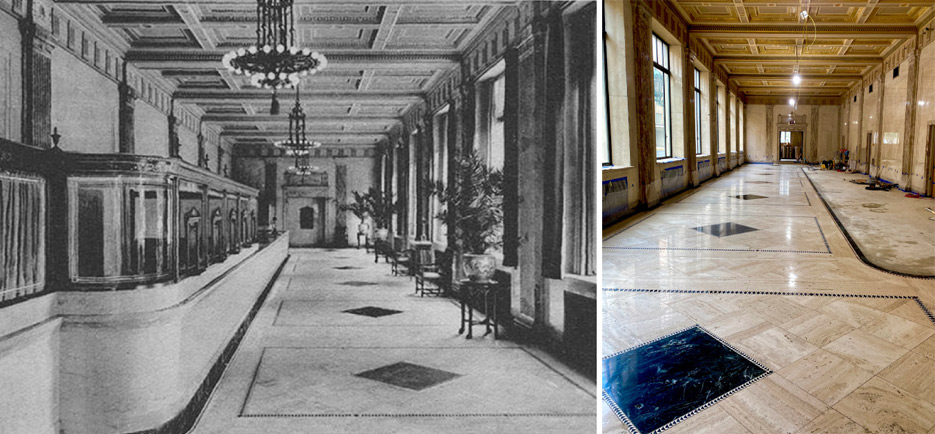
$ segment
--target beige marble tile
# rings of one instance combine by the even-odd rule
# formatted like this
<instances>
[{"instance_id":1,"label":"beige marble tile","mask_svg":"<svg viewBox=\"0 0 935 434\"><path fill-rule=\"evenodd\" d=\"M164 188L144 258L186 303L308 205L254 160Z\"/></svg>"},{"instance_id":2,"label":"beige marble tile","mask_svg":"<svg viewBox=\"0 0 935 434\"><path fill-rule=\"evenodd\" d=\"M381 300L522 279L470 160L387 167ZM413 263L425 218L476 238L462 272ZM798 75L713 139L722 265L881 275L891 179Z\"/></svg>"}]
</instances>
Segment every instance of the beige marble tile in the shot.
<instances>
[{"instance_id":1,"label":"beige marble tile","mask_svg":"<svg viewBox=\"0 0 935 434\"><path fill-rule=\"evenodd\" d=\"M830 303L840 300L840 298L832 297L810 296L796 296L794 297L788 297L786 301L805 307L809 309L816 310Z\"/></svg>"},{"instance_id":2,"label":"beige marble tile","mask_svg":"<svg viewBox=\"0 0 935 434\"><path fill-rule=\"evenodd\" d=\"M935 405L935 360L914 352L909 352L898 360L879 373L879 377Z\"/></svg>"},{"instance_id":3,"label":"beige marble tile","mask_svg":"<svg viewBox=\"0 0 935 434\"><path fill-rule=\"evenodd\" d=\"M748 434L751 432L743 426L739 422L717 405L715 405L689 418L670 429L665 432L675 434Z\"/></svg>"},{"instance_id":4,"label":"beige marble tile","mask_svg":"<svg viewBox=\"0 0 935 434\"><path fill-rule=\"evenodd\" d=\"M872 335L862 330L857 329L823 347L823 349L855 365L860 368L875 374L905 354L908 350Z\"/></svg>"},{"instance_id":5,"label":"beige marble tile","mask_svg":"<svg viewBox=\"0 0 935 434\"><path fill-rule=\"evenodd\" d=\"M827 314L821 313L805 318L798 318L784 324L783 328L793 333L814 345L821 347L841 337L853 330L854 327Z\"/></svg>"},{"instance_id":6,"label":"beige marble tile","mask_svg":"<svg viewBox=\"0 0 935 434\"><path fill-rule=\"evenodd\" d=\"M743 335L744 339L772 326L767 321L754 314L749 312L732 315L727 315L714 321L703 324L704 327L717 336L723 339L731 339L738 335Z\"/></svg>"},{"instance_id":7,"label":"beige marble tile","mask_svg":"<svg viewBox=\"0 0 935 434\"><path fill-rule=\"evenodd\" d=\"M679 302L669 306L689 316L699 322L704 322L716 319L724 315L729 312L729 306L719 305L714 298L708 299L699 297Z\"/></svg>"},{"instance_id":8,"label":"beige marble tile","mask_svg":"<svg viewBox=\"0 0 935 434\"><path fill-rule=\"evenodd\" d=\"M796 304L787 302L783 299L790 297L769 297L750 304L749 308L753 310L758 315L776 325L787 323L791 320L802 317L811 313L811 310Z\"/></svg>"},{"instance_id":9,"label":"beige marble tile","mask_svg":"<svg viewBox=\"0 0 935 434\"><path fill-rule=\"evenodd\" d=\"M782 329L776 327L772 327L741 341L740 346L750 356L774 370L778 370L819 348L798 337Z\"/></svg>"},{"instance_id":10,"label":"beige marble tile","mask_svg":"<svg viewBox=\"0 0 935 434\"><path fill-rule=\"evenodd\" d=\"M629 331L638 338L644 341L651 340L665 335L691 326L698 322L678 311L672 311L667 313L654 317L640 319L627 322L626 326Z\"/></svg>"},{"instance_id":11,"label":"beige marble tile","mask_svg":"<svg viewBox=\"0 0 935 434\"><path fill-rule=\"evenodd\" d=\"M813 420L799 431L795 434L871 434L871 432L843 415L834 409L830 409L814 420Z\"/></svg>"},{"instance_id":12,"label":"beige marble tile","mask_svg":"<svg viewBox=\"0 0 935 434\"><path fill-rule=\"evenodd\" d=\"M918 353L926 356L931 359L935 360L935 336L934 336L927 339L915 348L912 350Z\"/></svg>"},{"instance_id":13,"label":"beige marble tile","mask_svg":"<svg viewBox=\"0 0 935 434\"><path fill-rule=\"evenodd\" d=\"M771 375L723 400L719 406L753 433L761 434L782 433L794 433L827 410L827 406L790 382L779 376Z\"/></svg>"},{"instance_id":14,"label":"beige marble tile","mask_svg":"<svg viewBox=\"0 0 935 434\"><path fill-rule=\"evenodd\" d=\"M906 301L905 299L891 298L849 298L848 300L867 307L885 312L889 312L900 306Z\"/></svg>"},{"instance_id":15,"label":"beige marble tile","mask_svg":"<svg viewBox=\"0 0 935 434\"><path fill-rule=\"evenodd\" d=\"M778 373L813 396L821 400L831 406L872 377L872 374L824 350L818 350L798 360L782 369Z\"/></svg>"},{"instance_id":16,"label":"beige marble tile","mask_svg":"<svg viewBox=\"0 0 935 434\"><path fill-rule=\"evenodd\" d=\"M860 328L880 338L896 344L908 349L912 349L931 336L935 335L935 330L921 326L907 319L902 318L898 316L889 314L884 314Z\"/></svg>"},{"instance_id":17,"label":"beige marble tile","mask_svg":"<svg viewBox=\"0 0 935 434\"><path fill-rule=\"evenodd\" d=\"M927 433L935 424L935 406L877 377L874 377L852 393L837 403L834 408L845 416L874 432L887 433Z\"/></svg>"},{"instance_id":18,"label":"beige marble tile","mask_svg":"<svg viewBox=\"0 0 935 434\"><path fill-rule=\"evenodd\" d=\"M845 322L854 327L860 327L883 315L883 311L867 307L852 300L846 299L827 304L818 310L829 314L840 320Z\"/></svg>"},{"instance_id":19,"label":"beige marble tile","mask_svg":"<svg viewBox=\"0 0 935 434\"><path fill-rule=\"evenodd\" d=\"M935 329L935 324L927 317L919 306L917 302L913 300L905 301L905 302L898 307L889 312L891 314L896 315L914 322L925 327Z\"/></svg>"}]
</instances>

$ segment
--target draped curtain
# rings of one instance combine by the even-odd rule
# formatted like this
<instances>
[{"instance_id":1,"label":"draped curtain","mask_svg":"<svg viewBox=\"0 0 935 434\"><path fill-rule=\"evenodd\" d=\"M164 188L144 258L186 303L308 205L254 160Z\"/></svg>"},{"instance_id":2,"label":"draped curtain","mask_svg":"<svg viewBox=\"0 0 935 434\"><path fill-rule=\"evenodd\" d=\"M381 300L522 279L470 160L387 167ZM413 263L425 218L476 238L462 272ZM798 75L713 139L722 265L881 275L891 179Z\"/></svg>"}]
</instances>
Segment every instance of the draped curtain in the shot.
<instances>
[{"instance_id":1,"label":"draped curtain","mask_svg":"<svg viewBox=\"0 0 935 434\"><path fill-rule=\"evenodd\" d=\"M45 239L44 235L45 181L41 179L22 175L0 173L0 266L0 303L40 292L44 289L45 267Z\"/></svg>"}]
</instances>

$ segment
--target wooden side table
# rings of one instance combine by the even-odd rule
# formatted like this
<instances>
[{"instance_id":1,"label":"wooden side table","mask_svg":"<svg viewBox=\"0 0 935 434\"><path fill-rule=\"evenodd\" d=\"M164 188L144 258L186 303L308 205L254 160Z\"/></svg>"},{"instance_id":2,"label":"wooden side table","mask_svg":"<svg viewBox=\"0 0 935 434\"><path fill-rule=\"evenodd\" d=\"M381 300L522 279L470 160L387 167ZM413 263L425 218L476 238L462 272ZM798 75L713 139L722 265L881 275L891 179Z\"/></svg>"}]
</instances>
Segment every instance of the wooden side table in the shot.
<instances>
[{"instance_id":1,"label":"wooden side table","mask_svg":"<svg viewBox=\"0 0 935 434\"><path fill-rule=\"evenodd\" d=\"M497 294L498 282L492 280L486 281L477 281L466 279L458 281L462 290L460 299L461 315L461 320L459 334L463 334L467 327L466 339L472 339L473 326L478 325L483 325L487 328L484 336L490 334L492 329L494 335L494 339L498 339L498 334L497 313L498 309L497 302ZM471 301L479 301L482 296L484 307L486 314L485 318L481 320L474 320L473 310L468 303Z\"/></svg>"}]
</instances>

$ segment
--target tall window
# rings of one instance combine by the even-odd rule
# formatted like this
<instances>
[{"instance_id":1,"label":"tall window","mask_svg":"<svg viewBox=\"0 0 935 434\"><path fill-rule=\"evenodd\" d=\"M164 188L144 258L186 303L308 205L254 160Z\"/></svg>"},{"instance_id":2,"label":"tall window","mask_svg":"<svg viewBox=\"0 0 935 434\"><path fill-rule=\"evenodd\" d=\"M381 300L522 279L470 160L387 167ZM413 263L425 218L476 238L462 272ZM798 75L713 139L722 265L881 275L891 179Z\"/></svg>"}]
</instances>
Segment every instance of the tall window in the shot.
<instances>
[{"instance_id":1,"label":"tall window","mask_svg":"<svg viewBox=\"0 0 935 434\"><path fill-rule=\"evenodd\" d=\"M669 45L662 41L657 35L653 34L652 39L653 46L654 108L654 119L656 135L656 158L668 158L672 156L671 118L671 96L669 62Z\"/></svg>"},{"instance_id":2,"label":"tall window","mask_svg":"<svg viewBox=\"0 0 935 434\"><path fill-rule=\"evenodd\" d=\"M791 142L791 132L789 131L781 131L780 134L780 143L786 144L790 144Z\"/></svg>"},{"instance_id":3,"label":"tall window","mask_svg":"<svg viewBox=\"0 0 935 434\"><path fill-rule=\"evenodd\" d=\"M503 73L506 64L501 61L480 78L477 83L477 104L475 138L475 148L480 156L486 160L489 167L502 168L504 161L504 140L505 77Z\"/></svg>"},{"instance_id":4,"label":"tall window","mask_svg":"<svg viewBox=\"0 0 935 434\"><path fill-rule=\"evenodd\" d=\"M715 154L719 154L721 151L720 121L720 87L717 87L714 96L716 101L715 120L715 137L716 143L715 150Z\"/></svg>"},{"instance_id":5,"label":"tall window","mask_svg":"<svg viewBox=\"0 0 935 434\"><path fill-rule=\"evenodd\" d=\"M700 87L701 73L698 69L694 69L695 105L695 134L696 154L700 154L703 152L702 145L702 129L701 106L702 108L701 99L702 101Z\"/></svg>"},{"instance_id":6,"label":"tall window","mask_svg":"<svg viewBox=\"0 0 935 434\"><path fill-rule=\"evenodd\" d=\"M435 129L434 134L434 148L432 173L431 180L435 183L447 184L447 159L449 108L446 106L436 115L433 124ZM437 214L442 211L442 205L436 194L432 201L432 209L431 213L433 221L432 239L436 242L444 244L447 240L446 222L436 218Z\"/></svg>"}]
</instances>

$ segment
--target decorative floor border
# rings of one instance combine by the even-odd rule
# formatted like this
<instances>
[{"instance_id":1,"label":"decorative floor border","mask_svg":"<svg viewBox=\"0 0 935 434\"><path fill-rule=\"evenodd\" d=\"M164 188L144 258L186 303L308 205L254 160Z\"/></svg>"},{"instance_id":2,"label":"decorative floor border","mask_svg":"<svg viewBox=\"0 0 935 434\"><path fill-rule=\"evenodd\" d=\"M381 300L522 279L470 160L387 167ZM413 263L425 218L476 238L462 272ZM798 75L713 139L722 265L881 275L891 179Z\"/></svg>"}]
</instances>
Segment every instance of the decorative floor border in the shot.
<instances>
[{"instance_id":1,"label":"decorative floor border","mask_svg":"<svg viewBox=\"0 0 935 434\"><path fill-rule=\"evenodd\" d=\"M680 333L693 329L697 329L711 337L752 363L764 370L763 374L749 380L711 400L706 402L685 414L646 434L657 434L667 430L735 393L745 388L759 380L773 373L771 369L751 357L698 324L691 326L665 335L604 357L602 361L624 353L630 352ZM613 400L602 386L602 398L615 414L626 426L630 434L642 434Z\"/></svg>"},{"instance_id":2,"label":"decorative floor border","mask_svg":"<svg viewBox=\"0 0 935 434\"><path fill-rule=\"evenodd\" d=\"M851 247L861 262L873 268L883 272L899 276L912 278L932 280L935 276L929 275L923 275L893 271L880 266L870 261L864 254L832 208L813 181L808 175L804 167L801 170L825 207Z\"/></svg>"},{"instance_id":3,"label":"decorative floor border","mask_svg":"<svg viewBox=\"0 0 935 434\"><path fill-rule=\"evenodd\" d=\"M251 414L238 416L244 418L476 418L486 418L497 417L501 418L524 417L551 417L555 418L572 417L582 417L593 418L597 415L594 413L397 413L337 413L325 414L297 413L295 414Z\"/></svg>"},{"instance_id":4,"label":"decorative floor border","mask_svg":"<svg viewBox=\"0 0 935 434\"><path fill-rule=\"evenodd\" d=\"M796 292L766 291L719 290L689 290L667 289L612 288L602 288L602 291L609 292L631 292L654 293L681 293L714 294L751 295L803 296L824 297L857 298L896 299L912 300L916 302L917 306L921 309L926 317L935 325L935 315L917 296L901 295L868 294L832 293Z\"/></svg>"},{"instance_id":5,"label":"decorative floor border","mask_svg":"<svg viewBox=\"0 0 935 434\"><path fill-rule=\"evenodd\" d=\"M753 252L776 253L795 253L818 254L832 254L830 250L825 252L821 251L788 250L774 249L748 249L706 248L666 248L644 247L624 247L602 246L602 249L627 250L662 250L685 251L717 251L740 252Z\"/></svg>"},{"instance_id":6,"label":"decorative floor border","mask_svg":"<svg viewBox=\"0 0 935 434\"><path fill-rule=\"evenodd\" d=\"M665 248L643 247L628 247L602 246L605 249L632 250L687 250L694 251L698 250L703 251L731 251L754 252L779 253L802 253L833 254L827 239L822 229L818 218L814 216L779 216L775 218L810 218L814 220L827 251L825 252L801 250L765 249L729 249L707 248ZM602 240L602 244L607 241L620 235L627 230L655 215L690 215L701 216L706 214L665 213L663 212L653 212L616 233L607 238Z\"/></svg>"}]
</instances>

